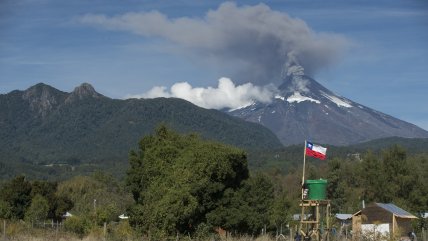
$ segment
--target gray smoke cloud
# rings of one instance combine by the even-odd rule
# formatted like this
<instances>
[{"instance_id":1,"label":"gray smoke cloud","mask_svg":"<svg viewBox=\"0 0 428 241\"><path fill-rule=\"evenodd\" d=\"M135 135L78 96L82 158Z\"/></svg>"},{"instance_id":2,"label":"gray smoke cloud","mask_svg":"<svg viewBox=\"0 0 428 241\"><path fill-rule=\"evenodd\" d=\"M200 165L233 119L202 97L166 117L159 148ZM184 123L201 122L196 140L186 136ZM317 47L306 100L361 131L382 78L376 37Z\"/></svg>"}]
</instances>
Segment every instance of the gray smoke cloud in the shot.
<instances>
[{"instance_id":1,"label":"gray smoke cloud","mask_svg":"<svg viewBox=\"0 0 428 241\"><path fill-rule=\"evenodd\" d=\"M80 23L112 30L127 31L147 37L158 37L168 40L180 48L184 48L188 53L192 53L198 56L208 56L215 59L220 63L236 66L237 71L232 77L239 82L250 82L258 84L274 83L281 79L287 71L287 67L298 65L302 66L306 75L313 75L319 70L334 63L348 44L348 40L338 34L322 33L316 33L302 20L290 17L285 13L273 10L265 4L260 4L253 6L239 6L231 2L225 2L216 9L208 11L203 18L191 18L187 17L171 18L157 11L132 13L114 16L108 16L100 14L88 14L78 18Z\"/></svg>"}]
</instances>

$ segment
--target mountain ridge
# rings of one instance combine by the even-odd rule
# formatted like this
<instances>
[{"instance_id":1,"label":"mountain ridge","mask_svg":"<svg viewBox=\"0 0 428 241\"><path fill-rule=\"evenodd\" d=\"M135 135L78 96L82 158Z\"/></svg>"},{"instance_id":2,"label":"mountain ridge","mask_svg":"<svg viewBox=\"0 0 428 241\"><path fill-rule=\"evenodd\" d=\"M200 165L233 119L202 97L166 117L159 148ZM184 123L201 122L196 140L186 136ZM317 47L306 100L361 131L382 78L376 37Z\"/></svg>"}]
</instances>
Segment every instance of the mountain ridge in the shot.
<instances>
[{"instance_id":1,"label":"mountain ridge","mask_svg":"<svg viewBox=\"0 0 428 241\"><path fill-rule=\"evenodd\" d=\"M243 121L216 110L207 110L196 106L184 100L160 98L154 99L111 99L100 94L89 84L85 83L77 87L70 93L61 91L43 83L39 83L23 91L14 91L0 95L0 161L34 162L35 163L52 162L56 163L73 161L86 162L94 162L106 160L116 160L127 161L129 150L136 147L140 138L152 132L158 125L162 123L182 133L198 132L204 138L244 148L268 148L272 146L282 147L282 145L273 133L263 126Z\"/></svg>"}]
</instances>

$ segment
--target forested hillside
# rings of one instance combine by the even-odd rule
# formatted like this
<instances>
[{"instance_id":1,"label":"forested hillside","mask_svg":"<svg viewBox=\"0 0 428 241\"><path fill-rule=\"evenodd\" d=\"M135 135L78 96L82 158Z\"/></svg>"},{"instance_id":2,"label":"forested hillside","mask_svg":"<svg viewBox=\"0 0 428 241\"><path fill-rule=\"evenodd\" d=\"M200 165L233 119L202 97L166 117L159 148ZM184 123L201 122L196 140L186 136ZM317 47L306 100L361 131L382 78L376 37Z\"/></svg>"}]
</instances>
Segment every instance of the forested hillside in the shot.
<instances>
[{"instance_id":1,"label":"forested hillside","mask_svg":"<svg viewBox=\"0 0 428 241\"><path fill-rule=\"evenodd\" d=\"M197 133L206 139L218 141L246 149L255 149L278 148L282 146L273 133L263 126L243 121L216 110L209 110L198 107L184 100L171 98L143 99L133 99L121 100L108 98L98 93L88 84L83 84L70 93L63 92L44 84L38 84L24 91L16 91L0 96L0 174L3 178L11 177L22 172L30 176L48 178L62 176L66 178L79 174L90 173L99 168L111 171L115 171L117 175L123 175L127 166L127 158L130 150L135 149L139 139L148 134L152 133L155 127L161 124L165 124L181 133Z\"/></svg>"},{"instance_id":2,"label":"forested hillside","mask_svg":"<svg viewBox=\"0 0 428 241\"><path fill-rule=\"evenodd\" d=\"M337 158L344 160L361 161L365 153L370 150L375 154L380 154L385 149L397 144L404 149L408 156L422 155L428 153L425 146L428 146L428 138L413 138L389 137L347 146L335 146L326 144L322 146L327 147L327 159L329 160ZM277 169L284 173L286 173L300 165L302 165L304 148L304 143L301 144L284 147L278 149L264 150L248 151L250 161L249 165L251 169L264 170ZM317 166L323 162L315 161L312 163Z\"/></svg>"}]
</instances>

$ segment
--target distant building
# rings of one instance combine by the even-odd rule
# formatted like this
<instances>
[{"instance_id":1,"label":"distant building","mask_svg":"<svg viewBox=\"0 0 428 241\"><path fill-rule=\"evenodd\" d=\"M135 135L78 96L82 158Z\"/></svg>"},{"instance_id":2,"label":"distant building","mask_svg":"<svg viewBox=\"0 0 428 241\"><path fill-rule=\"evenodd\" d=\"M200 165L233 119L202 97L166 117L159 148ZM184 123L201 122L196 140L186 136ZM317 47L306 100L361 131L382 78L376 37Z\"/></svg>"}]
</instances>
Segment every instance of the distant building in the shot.
<instances>
[{"instance_id":1,"label":"distant building","mask_svg":"<svg viewBox=\"0 0 428 241\"><path fill-rule=\"evenodd\" d=\"M357 161L362 161L361 154L359 153L349 153L348 152L347 157Z\"/></svg>"},{"instance_id":2,"label":"distant building","mask_svg":"<svg viewBox=\"0 0 428 241\"><path fill-rule=\"evenodd\" d=\"M61 216L64 218L68 218L73 216L71 213L67 212L63 215Z\"/></svg>"},{"instance_id":3,"label":"distant building","mask_svg":"<svg viewBox=\"0 0 428 241\"><path fill-rule=\"evenodd\" d=\"M354 214L352 218L353 234L353 240L360 240L361 236L369 236L374 240L407 237L409 232L413 231L411 223L412 219L417 219L417 217L391 203L386 204L384 203L374 203L370 205Z\"/></svg>"}]
</instances>

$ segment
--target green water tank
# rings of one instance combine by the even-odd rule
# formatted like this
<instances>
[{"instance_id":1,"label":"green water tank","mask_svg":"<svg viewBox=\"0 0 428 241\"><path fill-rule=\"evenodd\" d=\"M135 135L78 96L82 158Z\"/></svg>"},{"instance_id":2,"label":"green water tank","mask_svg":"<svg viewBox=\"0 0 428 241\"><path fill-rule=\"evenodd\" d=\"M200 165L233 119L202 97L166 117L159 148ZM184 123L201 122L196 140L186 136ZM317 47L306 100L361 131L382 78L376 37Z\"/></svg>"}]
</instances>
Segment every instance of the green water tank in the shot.
<instances>
[{"instance_id":1,"label":"green water tank","mask_svg":"<svg viewBox=\"0 0 428 241\"><path fill-rule=\"evenodd\" d=\"M306 187L308 190L308 200L326 200L326 194L327 184L327 180L323 179L318 179L320 180L306 180L305 183Z\"/></svg>"}]
</instances>

